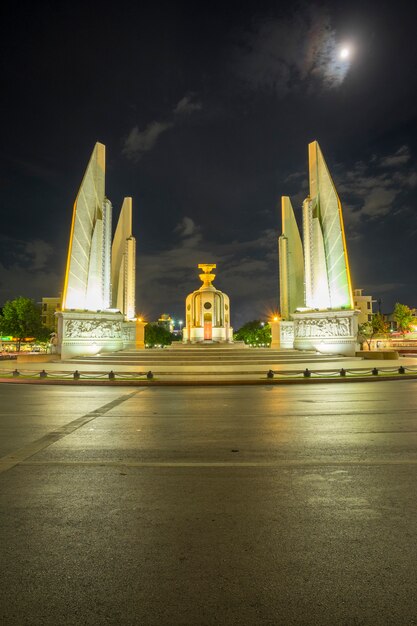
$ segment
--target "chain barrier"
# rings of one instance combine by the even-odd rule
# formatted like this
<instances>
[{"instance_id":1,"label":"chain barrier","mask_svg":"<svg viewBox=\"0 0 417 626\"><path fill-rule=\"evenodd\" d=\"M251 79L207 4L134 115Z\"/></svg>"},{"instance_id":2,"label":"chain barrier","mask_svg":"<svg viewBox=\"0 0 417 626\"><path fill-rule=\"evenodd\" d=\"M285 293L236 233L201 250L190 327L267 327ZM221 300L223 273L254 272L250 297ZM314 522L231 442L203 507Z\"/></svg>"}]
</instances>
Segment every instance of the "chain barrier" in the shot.
<instances>
[{"instance_id":1,"label":"chain barrier","mask_svg":"<svg viewBox=\"0 0 417 626\"><path fill-rule=\"evenodd\" d=\"M361 377L384 375L393 375L399 378L405 377L408 373L413 374L417 374L417 366L400 366L366 368L319 370L310 370L308 367L303 370L274 370L270 369L266 374L267 378L272 379L277 377L281 379L312 378ZM117 381L153 380L154 376L153 371L143 372L115 372L112 370L109 372L81 372L77 370L72 372L66 371L45 371L44 369L39 372L31 370L18 370L17 368L11 371L0 372L0 378L46 379L61 380L100 380L107 379L110 381Z\"/></svg>"},{"instance_id":2,"label":"chain barrier","mask_svg":"<svg viewBox=\"0 0 417 626\"><path fill-rule=\"evenodd\" d=\"M309 370L307 367L305 370L288 373L289 372L269 370L266 377L271 379L276 377L281 378L285 378L289 377L296 378L310 378L353 377L375 376L387 374L396 375L400 378L408 373L417 374L417 367L409 366L407 367L401 366L397 367L372 368L366 369L362 368L333 370Z\"/></svg>"},{"instance_id":3,"label":"chain barrier","mask_svg":"<svg viewBox=\"0 0 417 626\"><path fill-rule=\"evenodd\" d=\"M0 372L0 378L15 378L32 379L45 378L57 380L73 379L76 380L98 380L102 379L119 380L140 380L146 378L153 378L152 372L94 372L80 372L76 369L74 372L64 371L48 371L43 370L39 372L35 372L32 370L16 370Z\"/></svg>"}]
</instances>

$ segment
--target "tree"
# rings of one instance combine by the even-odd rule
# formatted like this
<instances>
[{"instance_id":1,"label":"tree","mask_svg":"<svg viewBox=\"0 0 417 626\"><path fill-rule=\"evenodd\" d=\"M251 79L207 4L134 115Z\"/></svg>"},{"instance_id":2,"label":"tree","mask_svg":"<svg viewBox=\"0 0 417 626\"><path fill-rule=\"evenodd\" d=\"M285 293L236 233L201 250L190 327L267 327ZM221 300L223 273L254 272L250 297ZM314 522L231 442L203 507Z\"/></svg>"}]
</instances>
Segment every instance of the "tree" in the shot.
<instances>
[{"instance_id":1,"label":"tree","mask_svg":"<svg viewBox=\"0 0 417 626\"><path fill-rule=\"evenodd\" d=\"M404 304L396 303L395 306L393 315L394 319L397 323L397 328L403 335L407 332L409 332L416 321L415 314L416 310L411 308Z\"/></svg>"},{"instance_id":2,"label":"tree","mask_svg":"<svg viewBox=\"0 0 417 626\"><path fill-rule=\"evenodd\" d=\"M17 350L19 351L22 340L27 337L44 336L46 328L42 325L40 311L35 302L29 298L21 297L6 302L3 307L0 319L0 330L2 335L11 335L17 339Z\"/></svg>"},{"instance_id":3,"label":"tree","mask_svg":"<svg viewBox=\"0 0 417 626\"><path fill-rule=\"evenodd\" d=\"M265 324L259 320L253 320L243 325L234 335L235 340L243 341L247 344L264 344L269 345L271 341L271 330L269 324Z\"/></svg>"},{"instance_id":4,"label":"tree","mask_svg":"<svg viewBox=\"0 0 417 626\"><path fill-rule=\"evenodd\" d=\"M382 313L377 313L372 316L371 320L359 325L358 334L359 341L362 343L366 341L369 351L371 348L371 343L372 339L376 336L383 336L387 334L388 330L388 323L384 319Z\"/></svg>"},{"instance_id":5,"label":"tree","mask_svg":"<svg viewBox=\"0 0 417 626\"><path fill-rule=\"evenodd\" d=\"M172 341L171 333L165 328L155 323L151 324L147 324L145 327L145 345L152 347L156 345L170 345Z\"/></svg>"}]
</instances>

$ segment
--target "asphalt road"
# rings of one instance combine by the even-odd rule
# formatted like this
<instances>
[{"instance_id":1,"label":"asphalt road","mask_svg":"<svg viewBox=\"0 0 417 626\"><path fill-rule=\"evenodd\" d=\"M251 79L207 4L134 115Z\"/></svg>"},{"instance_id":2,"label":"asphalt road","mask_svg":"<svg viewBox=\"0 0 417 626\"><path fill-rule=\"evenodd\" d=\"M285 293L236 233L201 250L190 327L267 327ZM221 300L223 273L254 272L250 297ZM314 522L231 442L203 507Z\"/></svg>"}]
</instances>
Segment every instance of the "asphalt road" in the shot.
<instances>
[{"instance_id":1,"label":"asphalt road","mask_svg":"<svg viewBox=\"0 0 417 626\"><path fill-rule=\"evenodd\" d=\"M304 386L140 388L87 388L0 385L0 624L5 625L115 624L126 625L292 624L355 625L417 625L417 380Z\"/></svg>"}]
</instances>

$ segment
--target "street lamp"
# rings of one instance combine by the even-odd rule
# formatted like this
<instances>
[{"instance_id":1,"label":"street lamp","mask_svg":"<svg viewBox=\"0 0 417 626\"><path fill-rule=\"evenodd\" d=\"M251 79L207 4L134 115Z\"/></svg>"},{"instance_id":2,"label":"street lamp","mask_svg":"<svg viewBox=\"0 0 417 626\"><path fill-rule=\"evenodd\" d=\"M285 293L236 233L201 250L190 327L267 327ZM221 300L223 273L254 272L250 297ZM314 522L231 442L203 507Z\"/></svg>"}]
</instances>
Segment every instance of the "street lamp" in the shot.
<instances>
[{"instance_id":1,"label":"street lamp","mask_svg":"<svg viewBox=\"0 0 417 626\"><path fill-rule=\"evenodd\" d=\"M179 320L178 324L179 322L180 331L180 335L182 332L183 321L181 320Z\"/></svg>"}]
</instances>

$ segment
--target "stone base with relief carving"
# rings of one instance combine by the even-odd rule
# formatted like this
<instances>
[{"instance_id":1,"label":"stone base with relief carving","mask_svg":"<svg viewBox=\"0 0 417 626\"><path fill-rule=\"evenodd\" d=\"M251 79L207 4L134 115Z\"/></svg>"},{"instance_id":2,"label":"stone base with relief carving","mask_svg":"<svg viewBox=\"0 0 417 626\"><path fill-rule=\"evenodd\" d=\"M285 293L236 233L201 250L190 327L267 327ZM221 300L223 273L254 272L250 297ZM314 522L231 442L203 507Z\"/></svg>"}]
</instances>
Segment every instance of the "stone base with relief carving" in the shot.
<instances>
[{"instance_id":1,"label":"stone base with relief carving","mask_svg":"<svg viewBox=\"0 0 417 626\"><path fill-rule=\"evenodd\" d=\"M280 326L280 347L283 349L294 349L294 321L281 321Z\"/></svg>"},{"instance_id":2,"label":"stone base with relief carving","mask_svg":"<svg viewBox=\"0 0 417 626\"><path fill-rule=\"evenodd\" d=\"M101 352L114 352L135 346L136 332L135 322L125 322L123 315L119 312L99 312L95 313L87 311L64 311L58 313L58 343L57 347L62 359L72 358L82 356L92 356Z\"/></svg>"},{"instance_id":3,"label":"stone base with relief carving","mask_svg":"<svg viewBox=\"0 0 417 626\"><path fill-rule=\"evenodd\" d=\"M335 310L331 311L320 311L316 312L312 311L295 313L292 315L294 326L294 349L299 350L312 350L327 354L350 356L355 356L355 353L358 348L357 338L358 332L358 320L359 312L354 310Z\"/></svg>"}]
</instances>

